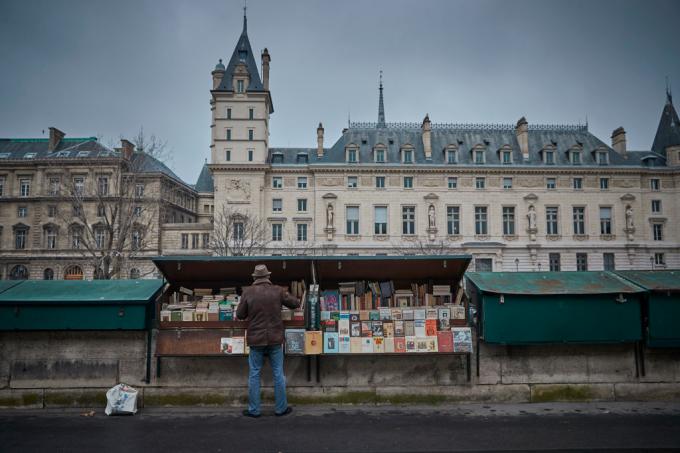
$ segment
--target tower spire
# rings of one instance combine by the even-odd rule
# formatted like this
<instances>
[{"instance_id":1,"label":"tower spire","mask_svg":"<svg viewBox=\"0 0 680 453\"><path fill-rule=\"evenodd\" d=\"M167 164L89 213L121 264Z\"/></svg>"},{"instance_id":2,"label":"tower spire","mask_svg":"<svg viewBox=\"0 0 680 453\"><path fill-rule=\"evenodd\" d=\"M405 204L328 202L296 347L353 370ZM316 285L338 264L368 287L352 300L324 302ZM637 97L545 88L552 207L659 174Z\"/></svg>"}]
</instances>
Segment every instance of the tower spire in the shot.
<instances>
[{"instance_id":1,"label":"tower spire","mask_svg":"<svg viewBox=\"0 0 680 453\"><path fill-rule=\"evenodd\" d=\"M382 70L380 70L379 83L379 105L378 120L377 127L385 128L385 115L384 108L383 93Z\"/></svg>"},{"instance_id":2,"label":"tower spire","mask_svg":"<svg viewBox=\"0 0 680 453\"><path fill-rule=\"evenodd\" d=\"M666 88L667 102L668 104L672 104L672 94L670 81L668 76L666 76Z\"/></svg>"},{"instance_id":3,"label":"tower spire","mask_svg":"<svg viewBox=\"0 0 680 453\"><path fill-rule=\"evenodd\" d=\"M243 9L244 13L243 20L243 33L246 33L247 31L247 0L244 0L244 5Z\"/></svg>"}]
</instances>

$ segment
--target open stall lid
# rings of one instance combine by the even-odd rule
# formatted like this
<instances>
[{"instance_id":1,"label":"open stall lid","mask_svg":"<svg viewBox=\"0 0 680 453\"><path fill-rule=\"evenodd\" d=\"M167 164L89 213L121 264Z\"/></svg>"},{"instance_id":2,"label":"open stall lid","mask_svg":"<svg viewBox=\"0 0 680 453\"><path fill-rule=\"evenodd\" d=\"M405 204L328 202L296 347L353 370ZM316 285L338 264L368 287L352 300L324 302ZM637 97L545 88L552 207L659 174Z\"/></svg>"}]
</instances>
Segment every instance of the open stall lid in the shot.
<instances>
[{"instance_id":1,"label":"open stall lid","mask_svg":"<svg viewBox=\"0 0 680 453\"><path fill-rule=\"evenodd\" d=\"M252 274L257 264L265 264L271 273L272 282L276 284L287 284L293 280L309 280L312 274L311 267L314 258L309 256L243 256L213 257L199 256L195 257L179 256L163 256L152 258L153 262L171 285L175 287L183 286L190 289L199 288L211 288L216 289L221 287L240 286L245 282L252 281Z\"/></svg>"},{"instance_id":2,"label":"open stall lid","mask_svg":"<svg viewBox=\"0 0 680 453\"><path fill-rule=\"evenodd\" d=\"M0 293L0 305L15 304L43 304L56 305L75 304L79 305L112 303L119 304L144 304L156 297L163 287L163 281L158 279L139 279L135 280L98 280L88 281L58 280L26 280L5 290Z\"/></svg>"},{"instance_id":3,"label":"open stall lid","mask_svg":"<svg viewBox=\"0 0 680 453\"><path fill-rule=\"evenodd\" d=\"M646 292L643 288L611 272L605 271L592 271L588 272L473 272L465 275L481 292L501 294L534 295L579 295L637 293Z\"/></svg>"},{"instance_id":4,"label":"open stall lid","mask_svg":"<svg viewBox=\"0 0 680 453\"><path fill-rule=\"evenodd\" d=\"M680 270L637 270L635 271L615 271L618 275L650 291L657 292L680 292Z\"/></svg>"},{"instance_id":5,"label":"open stall lid","mask_svg":"<svg viewBox=\"0 0 680 453\"><path fill-rule=\"evenodd\" d=\"M0 294L1 294L13 287L14 287L22 283L27 280L10 280L6 281L0 281Z\"/></svg>"}]
</instances>

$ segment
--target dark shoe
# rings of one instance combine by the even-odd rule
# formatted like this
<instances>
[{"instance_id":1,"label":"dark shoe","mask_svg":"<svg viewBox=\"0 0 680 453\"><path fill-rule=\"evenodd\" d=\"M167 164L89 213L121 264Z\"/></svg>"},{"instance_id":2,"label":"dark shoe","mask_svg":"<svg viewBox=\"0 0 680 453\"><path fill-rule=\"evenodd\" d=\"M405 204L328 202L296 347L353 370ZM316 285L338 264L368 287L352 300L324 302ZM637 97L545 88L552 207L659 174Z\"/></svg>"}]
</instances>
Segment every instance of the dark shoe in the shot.
<instances>
[{"instance_id":1,"label":"dark shoe","mask_svg":"<svg viewBox=\"0 0 680 453\"><path fill-rule=\"evenodd\" d=\"M262 415L260 414L254 414L249 411L249 410L246 409L242 411L243 416L254 418L258 418Z\"/></svg>"},{"instance_id":2,"label":"dark shoe","mask_svg":"<svg viewBox=\"0 0 680 453\"><path fill-rule=\"evenodd\" d=\"M275 416L280 417L285 416L291 413L292 413L293 409L291 406L288 406L286 410L284 412L280 413L275 413Z\"/></svg>"}]
</instances>

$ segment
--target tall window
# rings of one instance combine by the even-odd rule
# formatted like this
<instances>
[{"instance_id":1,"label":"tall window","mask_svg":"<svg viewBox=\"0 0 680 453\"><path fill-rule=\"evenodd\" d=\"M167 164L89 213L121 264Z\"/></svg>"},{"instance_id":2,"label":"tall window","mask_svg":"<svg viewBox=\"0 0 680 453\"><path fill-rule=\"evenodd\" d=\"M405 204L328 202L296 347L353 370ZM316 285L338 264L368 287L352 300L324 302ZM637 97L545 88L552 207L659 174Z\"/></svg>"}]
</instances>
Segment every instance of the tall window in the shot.
<instances>
[{"instance_id":1,"label":"tall window","mask_svg":"<svg viewBox=\"0 0 680 453\"><path fill-rule=\"evenodd\" d=\"M546 233L549 235L555 235L559 234L558 223L558 207L552 206L554 207L546 207Z\"/></svg>"},{"instance_id":2,"label":"tall window","mask_svg":"<svg viewBox=\"0 0 680 453\"><path fill-rule=\"evenodd\" d=\"M280 223L276 223L272 224L272 241L281 241L282 239L282 235L283 225Z\"/></svg>"},{"instance_id":3,"label":"tall window","mask_svg":"<svg viewBox=\"0 0 680 453\"><path fill-rule=\"evenodd\" d=\"M142 234L140 230L135 228L132 232L131 237L131 246L133 250L140 250L142 247Z\"/></svg>"},{"instance_id":4,"label":"tall window","mask_svg":"<svg viewBox=\"0 0 680 453\"><path fill-rule=\"evenodd\" d=\"M82 238L82 228L78 226L75 226L71 228L71 248L74 249L79 249L81 244Z\"/></svg>"},{"instance_id":5,"label":"tall window","mask_svg":"<svg viewBox=\"0 0 680 453\"><path fill-rule=\"evenodd\" d=\"M56 217L58 213L57 206L55 205L49 205L48 208L48 217L52 218Z\"/></svg>"},{"instance_id":6,"label":"tall window","mask_svg":"<svg viewBox=\"0 0 680 453\"><path fill-rule=\"evenodd\" d=\"M5 177L0 176L0 197L4 195L5 179Z\"/></svg>"},{"instance_id":7,"label":"tall window","mask_svg":"<svg viewBox=\"0 0 680 453\"><path fill-rule=\"evenodd\" d=\"M415 234L415 206L402 206L402 234L407 235L411 235Z\"/></svg>"},{"instance_id":8,"label":"tall window","mask_svg":"<svg viewBox=\"0 0 680 453\"><path fill-rule=\"evenodd\" d=\"M96 248L100 249L104 248L106 236L106 232L104 228L102 227L98 227L94 229L95 243Z\"/></svg>"},{"instance_id":9,"label":"tall window","mask_svg":"<svg viewBox=\"0 0 680 453\"><path fill-rule=\"evenodd\" d=\"M515 207L503 207L502 210L503 234L506 235L515 235Z\"/></svg>"},{"instance_id":10,"label":"tall window","mask_svg":"<svg viewBox=\"0 0 680 453\"><path fill-rule=\"evenodd\" d=\"M557 189L556 188L556 178L551 178L546 178L546 189L551 190Z\"/></svg>"},{"instance_id":11,"label":"tall window","mask_svg":"<svg viewBox=\"0 0 680 453\"><path fill-rule=\"evenodd\" d=\"M272 200L272 211L275 212L282 212L282 199L278 198Z\"/></svg>"},{"instance_id":12,"label":"tall window","mask_svg":"<svg viewBox=\"0 0 680 453\"><path fill-rule=\"evenodd\" d=\"M448 177L447 181L447 185L448 189L457 189L457 177Z\"/></svg>"},{"instance_id":13,"label":"tall window","mask_svg":"<svg viewBox=\"0 0 680 453\"><path fill-rule=\"evenodd\" d=\"M28 230L24 228L19 228L15 230L15 249L26 249L27 235Z\"/></svg>"},{"instance_id":14,"label":"tall window","mask_svg":"<svg viewBox=\"0 0 680 453\"><path fill-rule=\"evenodd\" d=\"M456 206L448 206L447 209L447 234L452 235L456 235L460 234L460 207Z\"/></svg>"},{"instance_id":15,"label":"tall window","mask_svg":"<svg viewBox=\"0 0 680 453\"><path fill-rule=\"evenodd\" d=\"M663 253L655 253L654 256L654 262L655 266L657 266L662 267L666 265L665 258L665 254Z\"/></svg>"},{"instance_id":16,"label":"tall window","mask_svg":"<svg viewBox=\"0 0 680 453\"><path fill-rule=\"evenodd\" d=\"M661 213L662 209L661 206L661 200L652 200L651 203L651 212L654 213Z\"/></svg>"},{"instance_id":17,"label":"tall window","mask_svg":"<svg viewBox=\"0 0 680 453\"><path fill-rule=\"evenodd\" d=\"M85 178L81 176L78 176L73 178L73 180L74 194L79 196L83 194L84 192L84 180Z\"/></svg>"},{"instance_id":18,"label":"tall window","mask_svg":"<svg viewBox=\"0 0 680 453\"><path fill-rule=\"evenodd\" d=\"M597 152L597 161L599 165L607 165L608 163L608 153L605 151L599 151L601 152Z\"/></svg>"},{"instance_id":19,"label":"tall window","mask_svg":"<svg viewBox=\"0 0 680 453\"><path fill-rule=\"evenodd\" d=\"M56 249L57 245L57 231L55 227L48 227L45 231L46 237L45 235L46 241L46 248L49 249Z\"/></svg>"},{"instance_id":20,"label":"tall window","mask_svg":"<svg viewBox=\"0 0 680 453\"><path fill-rule=\"evenodd\" d=\"M181 248L184 249L188 249L188 241L189 243L188 236L189 236L188 233L182 233L181 236Z\"/></svg>"},{"instance_id":21,"label":"tall window","mask_svg":"<svg viewBox=\"0 0 680 453\"><path fill-rule=\"evenodd\" d=\"M376 206L374 209L374 234L379 235L387 235L387 206Z\"/></svg>"},{"instance_id":22,"label":"tall window","mask_svg":"<svg viewBox=\"0 0 680 453\"><path fill-rule=\"evenodd\" d=\"M347 183L347 187L350 188L357 188L358 186L358 177L356 176L348 176Z\"/></svg>"},{"instance_id":23,"label":"tall window","mask_svg":"<svg viewBox=\"0 0 680 453\"><path fill-rule=\"evenodd\" d=\"M484 160L485 156L484 151L479 150L474 152L475 164L484 164Z\"/></svg>"},{"instance_id":24,"label":"tall window","mask_svg":"<svg viewBox=\"0 0 680 453\"><path fill-rule=\"evenodd\" d=\"M585 235L585 207L573 207L573 227L574 235Z\"/></svg>"},{"instance_id":25,"label":"tall window","mask_svg":"<svg viewBox=\"0 0 680 453\"><path fill-rule=\"evenodd\" d=\"M572 151L571 154L571 163L574 165L580 165L581 163L581 152L579 151Z\"/></svg>"},{"instance_id":26,"label":"tall window","mask_svg":"<svg viewBox=\"0 0 680 453\"><path fill-rule=\"evenodd\" d=\"M49 180L48 194L52 196L58 195L60 190L60 178L58 177L50 177Z\"/></svg>"},{"instance_id":27,"label":"tall window","mask_svg":"<svg viewBox=\"0 0 680 453\"><path fill-rule=\"evenodd\" d=\"M413 188L413 177L409 176L405 176L403 179L403 184L404 188L409 189Z\"/></svg>"},{"instance_id":28,"label":"tall window","mask_svg":"<svg viewBox=\"0 0 680 453\"><path fill-rule=\"evenodd\" d=\"M307 199L297 199L297 211L300 212L306 212L307 210Z\"/></svg>"},{"instance_id":29,"label":"tall window","mask_svg":"<svg viewBox=\"0 0 680 453\"><path fill-rule=\"evenodd\" d=\"M243 93L244 91L244 80L237 80L237 92L239 93Z\"/></svg>"},{"instance_id":30,"label":"tall window","mask_svg":"<svg viewBox=\"0 0 680 453\"><path fill-rule=\"evenodd\" d=\"M232 117L232 109L228 107L226 110L226 115L227 119L231 119Z\"/></svg>"},{"instance_id":31,"label":"tall window","mask_svg":"<svg viewBox=\"0 0 680 453\"><path fill-rule=\"evenodd\" d=\"M457 162L457 151L455 150L450 150L452 149L446 151L447 158L447 163L450 164L456 164Z\"/></svg>"},{"instance_id":32,"label":"tall window","mask_svg":"<svg viewBox=\"0 0 680 453\"><path fill-rule=\"evenodd\" d=\"M375 181L376 188L385 188L385 177L383 176L376 176Z\"/></svg>"},{"instance_id":33,"label":"tall window","mask_svg":"<svg viewBox=\"0 0 680 453\"><path fill-rule=\"evenodd\" d=\"M249 162L252 162L254 157L254 150L252 149L248 149L247 152L247 157Z\"/></svg>"},{"instance_id":34,"label":"tall window","mask_svg":"<svg viewBox=\"0 0 680 453\"><path fill-rule=\"evenodd\" d=\"M242 222L234 222L233 225L233 240L236 241L242 241L244 237L244 223Z\"/></svg>"},{"instance_id":35,"label":"tall window","mask_svg":"<svg viewBox=\"0 0 680 453\"><path fill-rule=\"evenodd\" d=\"M252 120L254 119L254 110L253 108L249 108L249 119Z\"/></svg>"},{"instance_id":36,"label":"tall window","mask_svg":"<svg viewBox=\"0 0 680 453\"><path fill-rule=\"evenodd\" d=\"M385 161L385 150L381 148L377 148L375 152L375 161L379 163L384 163Z\"/></svg>"},{"instance_id":37,"label":"tall window","mask_svg":"<svg viewBox=\"0 0 680 453\"><path fill-rule=\"evenodd\" d=\"M351 148L347 150L347 161L350 163L356 163L357 161L357 150L353 148Z\"/></svg>"},{"instance_id":38,"label":"tall window","mask_svg":"<svg viewBox=\"0 0 680 453\"><path fill-rule=\"evenodd\" d=\"M305 223L300 223L298 224L297 225L297 241L304 242L308 241L307 240L307 224Z\"/></svg>"},{"instance_id":39,"label":"tall window","mask_svg":"<svg viewBox=\"0 0 680 453\"><path fill-rule=\"evenodd\" d=\"M231 161L231 151L230 149L226 149L225 152L225 161Z\"/></svg>"},{"instance_id":40,"label":"tall window","mask_svg":"<svg viewBox=\"0 0 680 453\"><path fill-rule=\"evenodd\" d=\"M545 163L549 165L551 165L555 163L554 155L554 151L550 150L546 150L548 151L545 151Z\"/></svg>"},{"instance_id":41,"label":"tall window","mask_svg":"<svg viewBox=\"0 0 680 453\"><path fill-rule=\"evenodd\" d=\"M298 189L306 189L307 187L308 182L307 177L298 177L297 180L297 185Z\"/></svg>"},{"instance_id":42,"label":"tall window","mask_svg":"<svg viewBox=\"0 0 680 453\"><path fill-rule=\"evenodd\" d=\"M487 207L481 206L477 206L473 209L475 209L475 235L484 235L488 234L488 220Z\"/></svg>"},{"instance_id":43,"label":"tall window","mask_svg":"<svg viewBox=\"0 0 680 453\"><path fill-rule=\"evenodd\" d=\"M27 206L19 206L18 209L18 217L22 218L27 217L28 213L28 209Z\"/></svg>"},{"instance_id":44,"label":"tall window","mask_svg":"<svg viewBox=\"0 0 680 453\"><path fill-rule=\"evenodd\" d=\"M660 180L657 178L653 178L651 179L650 180L650 187L652 191L660 191L661 183L660 185Z\"/></svg>"},{"instance_id":45,"label":"tall window","mask_svg":"<svg viewBox=\"0 0 680 453\"><path fill-rule=\"evenodd\" d=\"M104 196L108 195L109 191L109 178L105 176L100 176L97 181L98 185L97 187L98 191L98 195L103 196Z\"/></svg>"},{"instance_id":46,"label":"tall window","mask_svg":"<svg viewBox=\"0 0 680 453\"><path fill-rule=\"evenodd\" d=\"M559 272L561 268L561 263L560 254L558 253L549 253L549 270L552 272Z\"/></svg>"},{"instance_id":47,"label":"tall window","mask_svg":"<svg viewBox=\"0 0 680 453\"><path fill-rule=\"evenodd\" d=\"M254 139L254 130L252 129L248 129L248 139L249 141L253 141Z\"/></svg>"},{"instance_id":48,"label":"tall window","mask_svg":"<svg viewBox=\"0 0 680 453\"><path fill-rule=\"evenodd\" d=\"M274 176L273 178L272 176L272 188L277 189L281 189L283 186L283 181L282 177L278 176Z\"/></svg>"},{"instance_id":49,"label":"tall window","mask_svg":"<svg viewBox=\"0 0 680 453\"><path fill-rule=\"evenodd\" d=\"M231 141L232 139L232 128L231 130L230 128L226 130L226 139L227 141Z\"/></svg>"},{"instance_id":50,"label":"tall window","mask_svg":"<svg viewBox=\"0 0 680 453\"><path fill-rule=\"evenodd\" d=\"M359 206L346 206L346 234L351 235L359 235Z\"/></svg>"},{"instance_id":51,"label":"tall window","mask_svg":"<svg viewBox=\"0 0 680 453\"><path fill-rule=\"evenodd\" d=\"M22 178L21 180L20 178L20 196L23 197L29 197L30 195L30 179L26 178Z\"/></svg>"},{"instance_id":52,"label":"tall window","mask_svg":"<svg viewBox=\"0 0 680 453\"><path fill-rule=\"evenodd\" d=\"M663 224L659 223L654 223L653 226L653 240L656 241L663 241Z\"/></svg>"},{"instance_id":53,"label":"tall window","mask_svg":"<svg viewBox=\"0 0 680 453\"><path fill-rule=\"evenodd\" d=\"M573 188L576 190L581 190L583 187L583 181L581 177L577 177L573 178Z\"/></svg>"},{"instance_id":54,"label":"tall window","mask_svg":"<svg viewBox=\"0 0 680 453\"><path fill-rule=\"evenodd\" d=\"M609 188L609 178L600 178L600 189L603 190L608 190Z\"/></svg>"},{"instance_id":55,"label":"tall window","mask_svg":"<svg viewBox=\"0 0 680 453\"><path fill-rule=\"evenodd\" d=\"M612 207L600 207L600 234L604 235L608 235L612 234Z\"/></svg>"},{"instance_id":56,"label":"tall window","mask_svg":"<svg viewBox=\"0 0 680 453\"><path fill-rule=\"evenodd\" d=\"M198 249L199 247L199 241L200 235L197 233L192 233L191 236L191 248L194 249Z\"/></svg>"},{"instance_id":57,"label":"tall window","mask_svg":"<svg viewBox=\"0 0 680 453\"><path fill-rule=\"evenodd\" d=\"M504 177L502 181L503 188L504 190L508 190L512 189L513 185L513 181L512 177Z\"/></svg>"},{"instance_id":58,"label":"tall window","mask_svg":"<svg viewBox=\"0 0 680 453\"><path fill-rule=\"evenodd\" d=\"M141 183L139 183L135 185L135 196L138 198L140 198L144 196L145 188L145 184Z\"/></svg>"},{"instance_id":59,"label":"tall window","mask_svg":"<svg viewBox=\"0 0 680 453\"><path fill-rule=\"evenodd\" d=\"M485 188L485 178L483 177L476 177L475 180L475 185L476 189L480 189L480 190Z\"/></svg>"},{"instance_id":60,"label":"tall window","mask_svg":"<svg viewBox=\"0 0 680 453\"><path fill-rule=\"evenodd\" d=\"M576 256L576 265L577 271L587 271L588 269L588 260L587 253L577 253Z\"/></svg>"},{"instance_id":61,"label":"tall window","mask_svg":"<svg viewBox=\"0 0 680 453\"><path fill-rule=\"evenodd\" d=\"M403 150L403 162L406 163L412 163L413 161L413 150L408 149L404 149L406 150Z\"/></svg>"},{"instance_id":62,"label":"tall window","mask_svg":"<svg viewBox=\"0 0 680 453\"><path fill-rule=\"evenodd\" d=\"M614 253L603 253L603 267L605 271L614 271L615 269L615 257Z\"/></svg>"},{"instance_id":63,"label":"tall window","mask_svg":"<svg viewBox=\"0 0 680 453\"><path fill-rule=\"evenodd\" d=\"M502 156L502 163L505 164L511 164L512 162L512 156L511 151L503 151Z\"/></svg>"}]
</instances>

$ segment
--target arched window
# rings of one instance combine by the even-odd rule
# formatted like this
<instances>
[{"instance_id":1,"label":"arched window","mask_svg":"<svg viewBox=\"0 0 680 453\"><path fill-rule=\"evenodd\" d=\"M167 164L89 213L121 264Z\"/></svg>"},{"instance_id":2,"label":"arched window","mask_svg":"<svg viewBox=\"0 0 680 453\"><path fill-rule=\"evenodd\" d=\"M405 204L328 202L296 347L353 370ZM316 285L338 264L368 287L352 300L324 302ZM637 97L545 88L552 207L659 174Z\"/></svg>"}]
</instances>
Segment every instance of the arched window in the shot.
<instances>
[{"instance_id":1,"label":"arched window","mask_svg":"<svg viewBox=\"0 0 680 453\"><path fill-rule=\"evenodd\" d=\"M64 279L67 280L83 280L83 272L81 267L76 265L72 265L67 268L64 274Z\"/></svg>"},{"instance_id":2,"label":"arched window","mask_svg":"<svg viewBox=\"0 0 680 453\"><path fill-rule=\"evenodd\" d=\"M46 280L54 280L54 273L53 269L49 268L45 268L43 274L43 279Z\"/></svg>"},{"instance_id":3,"label":"arched window","mask_svg":"<svg viewBox=\"0 0 680 453\"><path fill-rule=\"evenodd\" d=\"M12 280L24 280L28 279L29 275L28 270L25 265L16 265L10 270L9 279Z\"/></svg>"},{"instance_id":4,"label":"arched window","mask_svg":"<svg viewBox=\"0 0 680 453\"><path fill-rule=\"evenodd\" d=\"M100 267L96 267L93 273L93 279L97 280L101 280L105 279L105 274L102 268Z\"/></svg>"},{"instance_id":5,"label":"arched window","mask_svg":"<svg viewBox=\"0 0 680 453\"><path fill-rule=\"evenodd\" d=\"M136 268L132 268L129 272L129 278L132 279L139 279L141 276L140 270Z\"/></svg>"}]
</instances>

